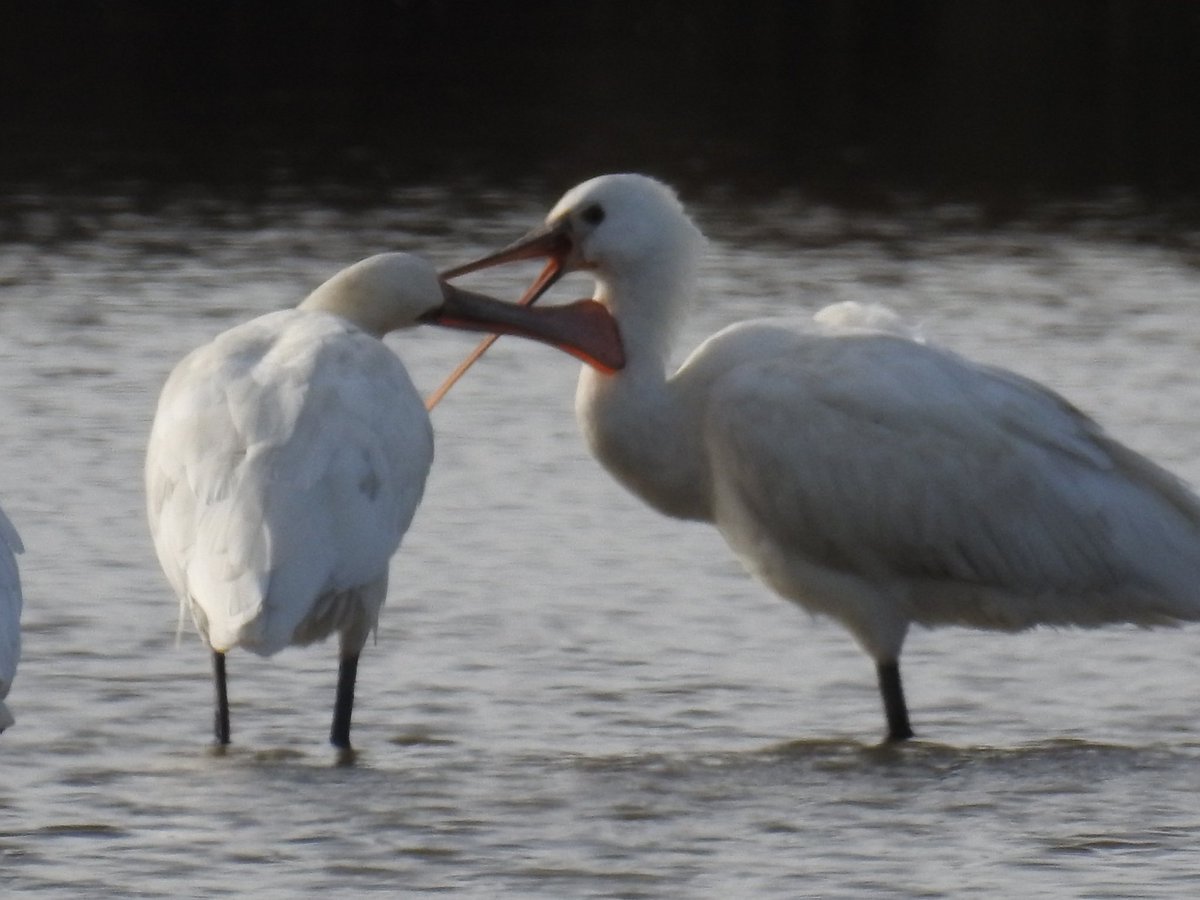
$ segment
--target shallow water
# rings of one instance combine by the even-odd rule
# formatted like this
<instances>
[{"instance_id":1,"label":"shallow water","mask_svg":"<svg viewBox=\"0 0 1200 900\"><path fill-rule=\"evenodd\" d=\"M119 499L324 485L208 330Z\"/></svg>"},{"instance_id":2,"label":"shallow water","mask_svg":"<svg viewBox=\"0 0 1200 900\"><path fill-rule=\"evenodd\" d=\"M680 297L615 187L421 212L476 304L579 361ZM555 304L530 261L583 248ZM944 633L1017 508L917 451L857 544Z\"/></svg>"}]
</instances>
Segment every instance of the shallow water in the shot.
<instances>
[{"instance_id":1,"label":"shallow water","mask_svg":"<svg viewBox=\"0 0 1200 900\"><path fill-rule=\"evenodd\" d=\"M190 348L245 318L289 304L344 263L387 248L415 249L446 265L500 244L534 224L555 192L510 196L431 187L400 190L366 208L284 192L249 201L182 193L146 201L133 186L95 196L10 195L0 260L0 417L5 423L0 499L24 537L25 652L9 702L18 723L0 738L0 885L50 896L286 896L383 891L488 897L1191 896L1199 870L1199 628L992 635L960 630L913 633L903 661L918 742L879 749L882 721L871 663L838 627L802 615L745 576L712 529L661 519L609 481L587 454L573 424L574 362L532 345L503 340L436 411L437 460L418 516L397 559L377 642L364 651L355 715L356 764L342 767L325 742L335 680L334 645L229 659L235 743L225 755L211 751L208 657L188 626L176 646L176 607L152 554L142 509L141 459L157 392L170 367ZM969 207L880 215L809 206L799 196L748 205L715 192L692 205L713 241L704 272L705 297L681 344L749 315L806 315L834 300L883 301L921 324L931 339L1043 380L1104 421L1115 435L1199 483L1197 234L1129 241L1110 217L984 227ZM388 339L427 390L473 345L469 336L429 331ZM509 270L477 279L501 295L515 296L531 272Z\"/></svg>"}]
</instances>

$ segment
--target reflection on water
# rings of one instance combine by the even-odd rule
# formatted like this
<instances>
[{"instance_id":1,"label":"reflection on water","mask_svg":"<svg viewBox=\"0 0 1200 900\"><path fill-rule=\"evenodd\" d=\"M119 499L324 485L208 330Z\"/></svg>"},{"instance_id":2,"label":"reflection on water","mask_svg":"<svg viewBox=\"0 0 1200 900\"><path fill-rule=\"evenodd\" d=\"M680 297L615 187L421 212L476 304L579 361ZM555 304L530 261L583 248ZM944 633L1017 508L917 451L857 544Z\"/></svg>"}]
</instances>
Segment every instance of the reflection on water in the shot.
<instances>
[{"instance_id":1,"label":"reflection on water","mask_svg":"<svg viewBox=\"0 0 1200 900\"><path fill-rule=\"evenodd\" d=\"M919 743L898 749L874 747L882 723L870 663L837 627L801 615L745 577L711 529L661 519L621 492L587 456L572 421L574 362L535 346L503 340L434 414L438 456L423 505L397 561L377 640L363 655L356 720L357 766L340 768L324 743L335 676L333 645L229 660L236 743L226 755L210 754L208 658L190 631L175 647L176 608L151 552L142 509L140 461L157 392L168 370L187 350L237 321L289 304L346 262L390 247L422 252L444 266L500 244L535 223L561 186L517 196L458 188L406 188L365 207L287 192L256 202L193 195L9 196L0 254L0 417L6 424L0 498L25 537L25 654L9 703L19 721L0 741L8 778L0 788L2 884L56 895L307 894L329 889L443 891L465 896L804 896L1036 894L1115 896L1185 895L1196 868L1198 630L992 635L960 631L914 633L904 659ZM796 196L750 205L714 190L693 204L713 243L704 270L705 299L684 335L686 347L727 322L754 315L806 316L828 301L880 300L921 323L931 339L1044 380L1102 419L1119 437L1200 483L1194 358L1200 346L1194 233L1165 242L1124 240L1120 215L987 227L967 208L877 215L810 206ZM474 343L468 335L416 332L388 339L426 390ZM476 278L500 294L515 297L529 273L496 271Z\"/></svg>"}]
</instances>

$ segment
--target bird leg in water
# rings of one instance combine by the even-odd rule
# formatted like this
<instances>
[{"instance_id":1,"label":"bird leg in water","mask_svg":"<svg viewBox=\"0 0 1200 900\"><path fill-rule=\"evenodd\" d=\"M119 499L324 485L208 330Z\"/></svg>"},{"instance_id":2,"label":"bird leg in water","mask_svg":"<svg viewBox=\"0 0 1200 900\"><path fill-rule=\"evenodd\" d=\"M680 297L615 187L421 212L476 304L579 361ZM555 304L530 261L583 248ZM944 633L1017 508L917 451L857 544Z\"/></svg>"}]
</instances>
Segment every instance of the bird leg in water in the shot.
<instances>
[{"instance_id":1,"label":"bird leg in water","mask_svg":"<svg viewBox=\"0 0 1200 900\"><path fill-rule=\"evenodd\" d=\"M330 735L330 742L337 748L350 749L350 740L349 736L359 655L356 653L352 655L344 655L340 657L333 722Z\"/></svg>"},{"instance_id":2,"label":"bird leg in water","mask_svg":"<svg viewBox=\"0 0 1200 900\"><path fill-rule=\"evenodd\" d=\"M913 736L900 676L898 661L877 662L878 679L888 725L888 742L894 742L909 739Z\"/></svg>"},{"instance_id":3,"label":"bird leg in water","mask_svg":"<svg viewBox=\"0 0 1200 900\"><path fill-rule=\"evenodd\" d=\"M218 745L227 745L230 741L230 725L226 678L225 657L224 653L214 650L212 654L213 669L216 697L216 707L214 723L215 738Z\"/></svg>"}]
</instances>

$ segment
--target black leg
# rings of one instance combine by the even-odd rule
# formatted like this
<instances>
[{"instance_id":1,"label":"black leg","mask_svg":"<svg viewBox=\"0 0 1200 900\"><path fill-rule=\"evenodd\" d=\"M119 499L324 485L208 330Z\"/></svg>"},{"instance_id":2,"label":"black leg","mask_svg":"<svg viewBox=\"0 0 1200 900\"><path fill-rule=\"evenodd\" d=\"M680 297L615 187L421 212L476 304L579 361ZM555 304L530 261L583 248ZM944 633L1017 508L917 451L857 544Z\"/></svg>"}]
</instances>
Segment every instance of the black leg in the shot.
<instances>
[{"instance_id":1,"label":"black leg","mask_svg":"<svg viewBox=\"0 0 1200 900\"><path fill-rule=\"evenodd\" d=\"M229 712L226 681L225 654L214 650L212 654L213 668L216 698L216 706L214 728L216 742L220 745L227 745L230 741L230 731Z\"/></svg>"},{"instance_id":2,"label":"black leg","mask_svg":"<svg viewBox=\"0 0 1200 900\"><path fill-rule=\"evenodd\" d=\"M888 741L893 742L909 739L914 736L910 724L900 676L898 661L877 663L878 679L888 725Z\"/></svg>"},{"instance_id":3,"label":"black leg","mask_svg":"<svg viewBox=\"0 0 1200 900\"><path fill-rule=\"evenodd\" d=\"M333 720L330 737L331 744L342 749L350 749L350 729L357 669L359 658L358 653L351 656L341 656L340 661Z\"/></svg>"}]
</instances>

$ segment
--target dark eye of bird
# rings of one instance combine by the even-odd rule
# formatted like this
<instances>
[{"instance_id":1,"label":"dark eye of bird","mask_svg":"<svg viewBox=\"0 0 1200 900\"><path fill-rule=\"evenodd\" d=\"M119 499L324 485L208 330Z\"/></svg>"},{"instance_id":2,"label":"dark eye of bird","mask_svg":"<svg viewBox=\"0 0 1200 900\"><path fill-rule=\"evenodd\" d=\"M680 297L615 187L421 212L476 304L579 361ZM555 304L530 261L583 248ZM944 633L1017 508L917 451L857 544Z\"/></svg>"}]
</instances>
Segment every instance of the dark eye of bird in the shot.
<instances>
[{"instance_id":1,"label":"dark eye of bird","mask_svg":"<svg viewBox=\"0 0 1200 900\"><path fill-rule=\"evenodd\" d=\"M593 204L585 209L581 214L582 220L591 225L597 225L603 221L605 217L605 210L598 204Z\"/></svg>"}]
</instances>

